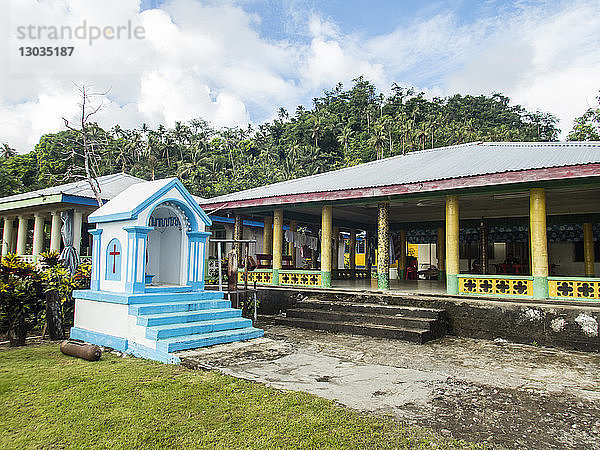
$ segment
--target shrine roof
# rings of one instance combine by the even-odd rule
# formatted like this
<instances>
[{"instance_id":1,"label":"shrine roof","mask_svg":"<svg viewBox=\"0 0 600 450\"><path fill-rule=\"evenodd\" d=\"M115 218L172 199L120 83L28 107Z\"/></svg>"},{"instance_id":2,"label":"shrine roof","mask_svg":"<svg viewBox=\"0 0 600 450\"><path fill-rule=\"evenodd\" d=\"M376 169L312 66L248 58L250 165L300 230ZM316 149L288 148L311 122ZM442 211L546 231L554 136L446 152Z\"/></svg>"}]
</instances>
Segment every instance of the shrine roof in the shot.
<instances>
[{"instance_id":1,"label":"shrine roof","mask_svg":"<svg viewBox=\"0 0 600 450\"><path fill-rule=\"evenodd\" d=\"M135 219L139 213L147 208L174 188L181 194L186 201L188 207L199 215L203 222L207 225L211 225L211 221L198 204L199 199L192 196L176 177L139 183L131 186L124 190L110 201L89 215L88 220L89 223L96 223Z\"/></svg>"}]
</instances>

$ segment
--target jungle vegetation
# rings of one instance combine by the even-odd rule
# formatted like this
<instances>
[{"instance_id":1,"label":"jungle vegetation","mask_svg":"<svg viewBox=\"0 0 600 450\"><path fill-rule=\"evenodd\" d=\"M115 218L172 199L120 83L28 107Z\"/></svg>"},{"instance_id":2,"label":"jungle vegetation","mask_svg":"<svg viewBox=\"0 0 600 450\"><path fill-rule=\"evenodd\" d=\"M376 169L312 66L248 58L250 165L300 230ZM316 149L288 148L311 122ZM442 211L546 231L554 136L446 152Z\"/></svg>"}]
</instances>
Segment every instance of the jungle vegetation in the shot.
<instances>
[{"instance_id":1,"label":"jungle vegetation","mask_svg":"<svg viewBox=\"0 0 600 450\"><path fill-rule=\"evenodd\" d=\"M557 119L550 113L528 111L500 93L487 96L458 95L429 99L423 93L394 84L387 98L370 82L359 76L349 90L339 84L313 101L311 109L299 106L292 113L280 107L275 120L255 126L216 129L200 117L185 123L177 122L172 129L161 125L153 129L144 124L139 129L124 129L117 125L107 131L92 122L87 128L88 137L96 143L95 151L100 160L99 175L124 172L147 180L178 176L192 193L207 198L227 193L358 164L381 158L439 147L476 141L552 141L558 139ZM72 129L44 135L32 151L19 155L6 143L0 150L0 197L68 182L64 176L76 162L73 149L78 140ZM573 139L590 139L598 134L598 116L591 109L576 121L576 127L569 137Z\"/></svg>"}]
</instances>

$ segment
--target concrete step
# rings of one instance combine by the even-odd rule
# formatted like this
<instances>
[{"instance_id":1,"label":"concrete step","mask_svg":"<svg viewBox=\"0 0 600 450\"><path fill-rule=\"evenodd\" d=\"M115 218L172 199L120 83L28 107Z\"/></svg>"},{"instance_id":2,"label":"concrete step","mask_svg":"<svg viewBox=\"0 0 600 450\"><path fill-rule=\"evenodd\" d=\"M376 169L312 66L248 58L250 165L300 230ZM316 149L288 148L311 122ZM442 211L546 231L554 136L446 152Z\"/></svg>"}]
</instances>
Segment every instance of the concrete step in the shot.
<instances>
[{"instance_id":1,"label":"concrete step","mask_svg":"<svg viewBox=\"0 0 600 450\"><path fill-rule=\"evenodd\" d=\"M242 328L201 334L195 334L157 340L157 350L170 353L172 352L210 346L225 343L248 340L264 336L264 331L253 327Z\"/></svg>"},{"instance_id":2,"label":"concrete step","mask_svg":"<svg viewBox=\"0 0 600 450\"><path fill-rule=\"evenodd\" d=\"M129 297L129 304L136 304L161 303L170 302L190 301L209 300L223 299L223 293L216 291L193 291L191 292L149 292L141 294L134 294Z\"/></svg>"},{"instance_id":3,"label":"concrete step","mask_svg":"<svg viewBox=\"0 0 600 450\"><path fill-rule=\"evenodd\" d=\"M162 293L166 292L170 293L179 292L190 292L194 289L190 286L167 286L157 285L159 286L145 285L145 293Z\"/></svg>"},{"instance_id":4,"label":"concrete step","mask_svg":"<svg viewBox=\"0 0 600 450\"><path fill-rule=\"evenodd\" d=\"M158 340L180 336L210 333L218 331L230 330L242 328L247 328L252 326L252 320L239 317L233 318L208 320L193 322L188 322L184 324L172 324L155 326L146 328L146 338L153 340Z\"/></svg>"},{"instance_id":5,"label":"concrete step","mask_svg":"<svg viewBox=\"0 0 600 450\"><path fill-rule=\"evenodd\" d=\"M200 300L192 301L188 300L180 301L154 303L134 305L129 305L129 314L134 315L143 315L163 313L167 313L202 310L213 309L218 309L231 308L230 300L216 299L214 300Z\"/></svg>"},{"instance_id":6,"label":"concrete step","mask_svg":"<svg viewBox=\"0 0 600 450\"><path fill-rule=\"evenodd\" d=\"M398 339L418 343L424 343L436 338L431 331L427 330L410 328L402 328L383 325L369 324L363 324L318 320L312 320L300 318L288 317L276 317L275 322L276 325L282 325L320 330L370 336L391 339Z\"/></svg>"},{"instance_id":7,"label":"concrete step","mask_svg":"<svg viewBox=\"0 0 600 450\"><path fill-rule=\"evenodd\" d=\"M210 320L225 319L241 317L242 312L240 309L228 308L221 308L217 309L165 313L151 314L138 316L136 321L137 325L148 327L173 324L180 324Z\"/></svg>"},{"instance_id":8,"label":"concrete step","mask_svg":"<svg viewBox=\"0 0 600 450\"><path fill-rule=\"evenodd\" d=\"M382 325L428 330L441 325L440 320L420 317L407 317L400 314L369 314L361 312L331 311L323 309L294 308L287 311L286 317L307 319L321 321Z\"/></svg>"},{"instance_id":9,"label":"concrete step","mask_svg":"<svg viewBox=\"0 0 600 450\"><path fill-rule=\"evenodd\" d=\"M303 308L315 310L338 311L359 313L366 314L395 315L401 315L405 317L415 317L441 320L445 320L445 311L440 309L422 308L403 306L391 306L382 304L370 303L354 303L337 301L332 302L310 299L296 303L295 308Z\"/></svg>"}]
</instances>

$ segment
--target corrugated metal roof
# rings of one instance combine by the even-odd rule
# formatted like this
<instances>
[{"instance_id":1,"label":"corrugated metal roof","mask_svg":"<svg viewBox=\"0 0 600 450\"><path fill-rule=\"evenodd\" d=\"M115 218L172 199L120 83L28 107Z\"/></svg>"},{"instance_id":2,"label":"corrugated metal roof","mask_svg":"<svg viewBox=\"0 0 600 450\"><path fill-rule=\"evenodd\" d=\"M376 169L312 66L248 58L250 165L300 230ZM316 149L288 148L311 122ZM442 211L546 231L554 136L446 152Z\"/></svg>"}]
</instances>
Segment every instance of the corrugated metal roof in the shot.
<instances>
[{"instance_id":1,"label":"corrugated metal roof","mask_svg":"<svg viewBox=\"0 0 600 450\"><path fill-rule=\"evenodd\" d=\"M255 199L296 194L346 190L397 185L517 171L535 169L600 163L600 142L558 142L548 143L498 142L488 143L477 142L410 153L333 171L233 193L209 199L205 204Z\"/></svg>"},{"instance_id":2,"label":"corrugated metal roof","mask_svg":"<svg viewBox=\"0 0 600 450\"><path fill-rule=\"evenodd\" d=\"M5 203L58 194L63 194L76 196L80 197L95 198L94 194L86 180L79 181L38 190L1 198L0 203ZM145 181L145 180L123 173L102 176L98 178L101 189L101 195L104 200L110 200L124 190L130 186Z\"/></svg>"}]
</instances>

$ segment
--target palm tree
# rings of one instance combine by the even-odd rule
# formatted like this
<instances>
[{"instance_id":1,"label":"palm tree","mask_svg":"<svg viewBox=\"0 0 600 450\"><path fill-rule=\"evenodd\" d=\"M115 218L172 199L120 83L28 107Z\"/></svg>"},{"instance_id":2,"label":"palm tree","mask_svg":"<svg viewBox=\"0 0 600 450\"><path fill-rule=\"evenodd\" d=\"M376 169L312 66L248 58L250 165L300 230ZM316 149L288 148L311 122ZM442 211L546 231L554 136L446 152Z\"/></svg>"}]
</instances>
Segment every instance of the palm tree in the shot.
<instances>
[{"instance_id":1,"label":"palm tree","mask_svg":"<svg viewBox=\"0 0 600 450\"><path fill-rule=\"evenodd\" d=\"M340 135L338 135L337 139L339 144L343 145L344 149L344 158L347 162L348 148L348 143L354 132L353 131L349 125L346 125L342 130Z\"/></svg>"},{"instance_id":2,"label":"palm tree","mask_svg":"<svg viewBox=\"0 0 600 450\"><path fill-rule=\"evenodd\" d=\"M313 116L312 121L311 137L314 139L314 147L318 149L319 148L318 143L319 137L321 136L322 130L322 120L321 115L318 113Z\"/></svg>"},{"instance_id":3,"label":"palm tree","mask_svg":"<svg viewBox=\"0 0 600 450\"><path fill-rule=\"evenodd\" d=\"M0 151L1 153L2 158L7 159L16 156L17 154L16 150L12 148L6 143L2 143L2 147Z\"/></svg>"},{"instance_id":4,"label":"palm tree","mask_svg":"<svg viewBox=\"0 0 600 450\"><path fill-rule=\"evenodd\" d=\"M376 123L373 128L373 133L369 139L370 145L374 147L376 151L376 159L383 159L383 149L382 147L385 142L386 137L384 127L382 123Z\"/></svg>"}]
</instances>

